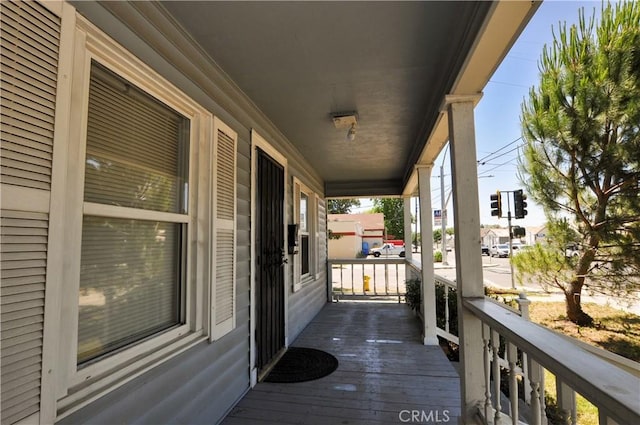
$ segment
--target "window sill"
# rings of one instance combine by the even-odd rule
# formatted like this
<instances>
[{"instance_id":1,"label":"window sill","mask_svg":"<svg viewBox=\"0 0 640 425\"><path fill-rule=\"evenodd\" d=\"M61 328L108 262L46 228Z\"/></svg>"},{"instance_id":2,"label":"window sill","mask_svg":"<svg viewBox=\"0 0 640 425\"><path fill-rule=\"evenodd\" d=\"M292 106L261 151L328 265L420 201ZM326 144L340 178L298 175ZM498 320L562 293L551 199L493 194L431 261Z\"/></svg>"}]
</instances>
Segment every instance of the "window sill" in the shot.
<instances>
[{"instance_id":1,"label":"window sill","mask_svg":"<svg viewBox=\"0 0 640 425\"><path fill-rule=\"evenodd\" d=\"M186 351L196 345L208 340L201 330L177 337L159 346L158 345L127 361L124 361L117 366L106 369L99 375L87 377L84 382L78 383L69 388L68 394L58 402L56 421L68 416L83 407L152 369ZM128 355L124 352L113 356L113 358Z\"/></svg>"},{"instance_id":2,"label":"window sill","mask_svg":"<svg viewBox=\"0 0 640 425\"><path fill-rule=\"evenodd\" d=\"M315 282L316 282L316 280L315 275L309 275L304 277L303 277L300 282L300 286L303 287Z\"/></svg>"}]
</instances>

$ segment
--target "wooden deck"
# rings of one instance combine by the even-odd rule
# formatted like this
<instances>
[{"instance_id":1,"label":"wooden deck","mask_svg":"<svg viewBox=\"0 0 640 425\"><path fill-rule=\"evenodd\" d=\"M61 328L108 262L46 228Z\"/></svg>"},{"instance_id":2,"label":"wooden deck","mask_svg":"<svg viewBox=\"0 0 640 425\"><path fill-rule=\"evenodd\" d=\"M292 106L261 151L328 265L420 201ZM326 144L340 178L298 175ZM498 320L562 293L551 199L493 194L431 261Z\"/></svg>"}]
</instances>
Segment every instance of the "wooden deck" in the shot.
<instances>
[{"instance_id":1,"label":"wooden deck","mask_svg":"<svg viewBox=\"0 0 640 425\"><path fill-rule=\"evenodd\" d=\"M460 410L460 387L458 375L440 348L421 345L419 321L405 304L362 302L341 302L327 305L307 327L292 345L321 349L333 354L340 362L338 369L330 375L318 380L292 384L258 383L228 415L222 424L381 424L404 423L457 423Z\"/></svg>"}]
</instances>

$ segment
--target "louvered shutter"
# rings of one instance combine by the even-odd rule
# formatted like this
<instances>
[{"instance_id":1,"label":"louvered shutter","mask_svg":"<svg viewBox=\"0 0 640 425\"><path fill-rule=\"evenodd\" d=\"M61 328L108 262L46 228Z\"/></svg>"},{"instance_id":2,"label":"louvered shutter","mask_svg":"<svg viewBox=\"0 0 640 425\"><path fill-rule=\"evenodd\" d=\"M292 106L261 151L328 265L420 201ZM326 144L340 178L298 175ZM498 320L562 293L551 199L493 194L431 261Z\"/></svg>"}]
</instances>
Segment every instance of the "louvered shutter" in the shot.
<instances>
[{"instance_id":1,"label":"louvered shutter","mask_svg":"<svg viewBox=\"0 0 640 425\"><path fill-rule=\"evenodd\" d=\"M235 327L236 305L236 170L237 134L215 117L214 122L213 166L214 172L213 196L214 204L212 209L214 218L213 223L212 253L213 265L212 302L211 327L212 331L211 338L217 339L225 335Z\"/></svg>"},{"instance_id":2,"label":"louvered shutter","mask_svg":"<svg viewBox=\"0 0 640 425\"><path fill-rule=\"evenodd\" d=\"M56 96L60 19L37 2L1 2L1 47L2 53L0 62L1 94L1 169L2 183L32 188L50 190L55 106Z\"/></svg>"},{"instance_id":3,"label":"louvered shutter","mask_svg":"<svg viewBox=\"0 0 640 425\"><path fill-rule=\"evenodd\" d=\"M19 191L29 191L42 194L43 199L48 199L51 187L51 176L60 30L60 18L37 2L4 2L0 3L0 85L0 178L3 187L11 186ZM46 270L49 217L47 211L19 211L11 209L12 199L3 199L3 209L0 213L1 299L0 313L1 419L3 425L17 422L39 411Z\"/></svg>"},{"instance_id":4,"label":"louvered shutter","mask_svg":"<svg viewBox=\"0 0 640 425\"><path fill-rule=\"evenodd\" d=\"M10 424L39 411L42 350L42 337L44 317L44 299L46 267L48 213L29 213L22 211L3 210L0 216L2 241L0 250L2 270L1 299L1 338L2 424Z\"/></svg>"}]
</instances>

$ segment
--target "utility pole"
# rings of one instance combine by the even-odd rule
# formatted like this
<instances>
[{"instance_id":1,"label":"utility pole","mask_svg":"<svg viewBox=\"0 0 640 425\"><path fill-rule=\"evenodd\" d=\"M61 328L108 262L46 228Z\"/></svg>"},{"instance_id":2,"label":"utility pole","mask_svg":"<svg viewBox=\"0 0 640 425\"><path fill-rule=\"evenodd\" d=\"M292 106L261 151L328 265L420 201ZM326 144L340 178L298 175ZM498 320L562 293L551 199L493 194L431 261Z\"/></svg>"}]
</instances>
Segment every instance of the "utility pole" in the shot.
<instances>
[{"instance_id":1,"label":"utility pole","mask_svg":"<svg viewBox=\"0 0 640 425\"><path fill-rule=\"evenodd\" d=\"M511 284L512 289L515 289L514 273L512 260L513 256L513 252L512 241L513 237L512 232L512 227L511 220L512 218L510 208L510 201L508 193L511 193L507 191L508 220L509 244L509 262L510 266Z\"/></svg>"},{"instance_id":2,"label":"utility pole","mask_svg":"<svg viewBox=\"0 0 640 425\"><path fill-rule=\"evenodd\" d=\"M442 265L448 265L447 259L446 238L446 203L444 193L444 169L442 165L440 166L441 198L441 227L442 249Z\"/></svg>"},{"instance_id":3,"label":"utility pole","mask_svg":"<svg viewBox=\"0 0 640 425\"><path fill-rule=\"evenodd\" d=\"M511 261L513 254L512 238L513 238L512 232L511 215L509 193L514 193L514 191L498 191L490 196L491 204L491 215L499 218L503 218L502 211L502 193L507 193L507 210L509 241L509 259L511 275L511 287L515 290L515 285L513 269L513 265ZM516 204L515 210L518 212L519 204ZM515 218L520 218L517 212ZM521 191L515 191L522 195ZM516 203L518 199L514 199L514 203ZM523 199L521 195L519 199Z\"/></svg>"}]
</instances>

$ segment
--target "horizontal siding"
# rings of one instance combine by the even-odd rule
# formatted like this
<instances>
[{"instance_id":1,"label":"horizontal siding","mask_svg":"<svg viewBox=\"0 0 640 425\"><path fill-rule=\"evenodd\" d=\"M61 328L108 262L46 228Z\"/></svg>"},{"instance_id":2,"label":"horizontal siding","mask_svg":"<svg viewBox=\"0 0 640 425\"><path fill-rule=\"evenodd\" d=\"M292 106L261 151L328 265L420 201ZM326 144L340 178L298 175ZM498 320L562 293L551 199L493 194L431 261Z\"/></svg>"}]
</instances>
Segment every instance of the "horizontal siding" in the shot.
<instances>
[{"instance_id":1,"label":"horizontal siding","mask_svg":"<svg viewBox=\"0 0 640 425\"><path fill-rule=\"evenodd\" d=\"M243 343L244 350L241 359L247 357L244 365L248 372L249 364L248 358L250 350L248 345L250 332L249 328L250 314L251 259L250 203L251 199L250 183L251 179L251 163L248 157L251 149L251 143L239 133L237 148L237 169L236 182L237 211L236 253L236 286L237 290L236 297L236 328L235 332L245 336Z\"/></svg>"},{"instance_id":2,"label":"horizontal siding","mask_svg":"<svg viewBox=\"0 0 640 425\"><path fill-rule=\"evenodd\" d=\"M111 424L115 423L142 424L168 423L213 424L218 422L222 417L249 388L250 248L250 226L251 146L248 141L251 129L256 128L260 131L261 127L245 110L232 111L222 107L220 102L234 103L237 99L216 99L217 89L214 75L204 86L194 84L194 78L185 69L190 64L178 61L167 61L163 55L176 50L155 27L145 27L144 17L137 21L146 37L162 40L163 49L149 48L145 41L132 32L133 27L118 21L114 14L104 8L126 9L137 19L137 8L125 3L106 5L88 2L74 2L80 13L96 24L109 35L114 37L133 53L238 132L237 183L237 204L236 279L237 291L236 304L237 320L235 329L211 344L203 342L100 398L62 420L62 424L88 423L97 424ZM309 322L326 302L326 278L323 265L316 282L305 285L300 291L289 296L289 314L290 343ZM311 175L305 163L288 173L286 199L291 200L291 175ZM287 211L286 224L291 222L291 211ZM318 183L311 186L320 193L322 189ZM287 145L283 152L296 150ZM286 268L290 278L291 261Z\"/></svg>"},{"instance_id":3,"label":"horizontal siding","mask_svg":"<svg viewBox=\"0 0 640 425\"><path fill-rule=\"evenodd\" d=\"M289 315L288 319L289 327L289 343L291 344L318 313L326 303L326 276L323 272L315 282L306 284L298 291L289 297Z\"/></svg>"},{"instance_id":4,"label":"horizontal siding","mask_svg":"<svg viewBox=\"0 0 640 425\"><path fill-rule=\"evenodd\" d=\"M326 254L326 215L324 205L323 194L319 189L312 186L311 188L321 198L320 207L318 210L318 230L317 249L319 249L320 254L317 277L313 282L304 283L298 291L289 293L288 314L288 332L289 344L291 344L307 325L318 313L326 303L327 299ZM292 218L293 214L293 207L292 203L293 195L293 185L291 175L299 177L301 165L290 162L289 167L290 176L287 182L287 195L289 200L288 213ZM289 268L289 272L290 282L293 282L293 268ZM310 183L302 179L302 184L309 185Z\"/></svg>"},{"instance_id":5,"label":"horizontal siding","mask_svg":"<svg viewBox=\"0 0 640 425\"><path fill-rule=\"evenodd\" d=\"M60 421L60 425L71 425L86 423L97 425L128 424L165 424L172 423L191 424L200 423L215 424L239 397L249 388L247 330L237 328L222 339L212 344L204 342L121 387ZM194 418L201 413L201 409L207 409L209 415L204 422L195 422ZM219 395L226 392L233 394L223 399ZM201 402L197 404L190 404L196 399Z\"/></svg>"}]
</instances>

